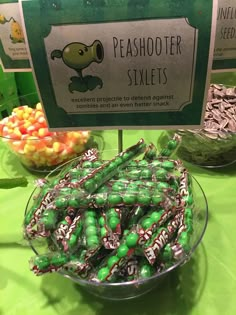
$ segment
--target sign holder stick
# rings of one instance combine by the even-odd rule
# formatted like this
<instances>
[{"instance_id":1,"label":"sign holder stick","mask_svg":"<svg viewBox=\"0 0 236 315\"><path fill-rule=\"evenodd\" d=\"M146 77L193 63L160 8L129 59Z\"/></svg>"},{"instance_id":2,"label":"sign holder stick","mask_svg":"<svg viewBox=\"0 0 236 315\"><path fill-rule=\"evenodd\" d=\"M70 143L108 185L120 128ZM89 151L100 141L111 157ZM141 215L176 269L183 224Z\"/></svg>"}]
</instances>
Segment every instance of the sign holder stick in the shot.
<instances>
[{"instance_id":1,"label":"sign holder stick","mask_svg":"<svg viewBox=\"0 0 236 315\"><path fill-rule=\"evenodd\" d=\"M118 130L118 151L119 153L123 151L123 130Z\"/></svg>"}]
</instances>

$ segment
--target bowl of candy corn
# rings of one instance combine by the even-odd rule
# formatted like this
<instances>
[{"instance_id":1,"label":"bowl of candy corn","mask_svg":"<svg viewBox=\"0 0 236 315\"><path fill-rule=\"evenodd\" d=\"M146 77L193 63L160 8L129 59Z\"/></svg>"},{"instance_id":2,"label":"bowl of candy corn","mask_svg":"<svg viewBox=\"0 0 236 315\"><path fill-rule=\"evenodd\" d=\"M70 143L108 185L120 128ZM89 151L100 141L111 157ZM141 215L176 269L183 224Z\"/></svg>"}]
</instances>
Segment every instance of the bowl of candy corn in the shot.
<instances>
[{"instance_id":1,"label":"bowl of candy corn","mask_svg":"<svg viewBox=\"0 0 236 315\"><path fill-rule=\"evenodd\" d=\"M200 129L176 130L172 130L168 131L168 136L172 136L176 132L183 138L177 152L177 156L184 160L203 167L221 167L233 164L236 160L236 88L222 85L223 84L211 84L208 93L208 97L204 121L204 127ZM163 135L159 139L160 144L163 140L165 144L165 136Z\"/></svg>"},{"instance_id":2,"label":"bowl of candy corn","mask_svg":"<svg viewBox=\"0 0 236 315\"><path fill-rule=\"evenodd\" d=\"M50 132L48 129L45 117L40 103L37 103L34 109L26 105L17 107L13 109L11 114L0 121L0 138L17 156L23 165L30 170L42 172L47 172L53 169L59 165L77 156L87 148L89 147L91 139L91 135L90 131L77 131L55 132Z\"/></svg>"},{"instance_id":3,"label":"bowl of candy corn","mask_svg":"<svg viewBox=\"0 0 236 315\"><path fill-rule=\"evenodd\" d=\"M30 260L30 270L37 276L55 272L72 280L93 294L102 298L113 300L131 299L143 295L162 283L170 272L188 261L201 241L207 226L208 216L208 209L206 197L199 183L189 173L180 160L174 160L169 157L178 144L180 137L176 136L167 143L167 147L158 153L153 144L147 145L142 138L136 144L117 154L109 160L103 160L103 154L94 149L90 149L77 158L67 163L56 172L52 172L46 178L37 180L37 186L32 193L26 207L24 222L24 236L29 242L35 254Z\"/></svg>"}]
</instances>

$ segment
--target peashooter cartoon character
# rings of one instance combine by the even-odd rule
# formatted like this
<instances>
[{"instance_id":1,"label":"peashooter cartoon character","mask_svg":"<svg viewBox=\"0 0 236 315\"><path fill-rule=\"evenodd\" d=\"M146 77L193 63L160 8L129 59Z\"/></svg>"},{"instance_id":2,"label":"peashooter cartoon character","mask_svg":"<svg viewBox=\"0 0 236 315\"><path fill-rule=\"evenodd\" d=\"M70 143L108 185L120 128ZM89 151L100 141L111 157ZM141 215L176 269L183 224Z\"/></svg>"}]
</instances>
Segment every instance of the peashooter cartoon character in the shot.
<instances>
[{"instance_id":1,"label":"peashooter cartoon character","mask_svg":"<svg viewBox=\"0 0 236 315\"><path fill-rule=\"evenodd\" d=\"M10 38L12 41L12 43L25 43L24 36L21 26L12 16L8 21L3 14L0 14L0 24L3 24L11 22L11 31Z\"/></svg>"},{"instance_id":2,"label":"peashooter cartoon character","mask_svg":"<svg viewBox=\"0 0 236 315\"><path fill-rule=\"evenodd\" d=\"M90 47L82 43L78 42L73 42L65 46L62 51L60 50L53 50L51 54L51 59L53 60L56 58L62 58L65 65L71 68L77 72L78 76L74 76L70 78L71 82L68 87L68 88L71 93L74 91L85 92L89 90L94 90L97 86L102 89L103 84L102 80L98 77L89 75L83 76L82 70L88 67L92 62L101 63L104 57L104 51L102 43L98 40L95 40Z\"/></svg>"}]
</instances>

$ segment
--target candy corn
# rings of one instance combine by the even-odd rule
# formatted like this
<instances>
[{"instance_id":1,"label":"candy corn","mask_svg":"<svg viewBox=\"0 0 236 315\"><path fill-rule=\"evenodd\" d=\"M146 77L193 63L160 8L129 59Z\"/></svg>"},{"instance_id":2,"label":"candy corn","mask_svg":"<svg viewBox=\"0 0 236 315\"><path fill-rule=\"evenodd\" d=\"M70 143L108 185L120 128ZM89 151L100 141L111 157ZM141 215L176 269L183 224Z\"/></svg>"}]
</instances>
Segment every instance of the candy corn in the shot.
<instances>
[{"instance_id":1,"label":"candy corn","mask_svg":"<svg viewBox=\"0 0 236 315\"><path fill-rule=\"evenodd\" d=\"M11 115L5 118L0 121L0 136L20 158L22 163L26 166L30 168L36 169L55 166L68 160L75 157L79 153L83 151L91 133L87 131L50 132L48 129L45 117L40 103L39 102L34 110L26 105L14 108Z\"/></svg>"}]
</instances>

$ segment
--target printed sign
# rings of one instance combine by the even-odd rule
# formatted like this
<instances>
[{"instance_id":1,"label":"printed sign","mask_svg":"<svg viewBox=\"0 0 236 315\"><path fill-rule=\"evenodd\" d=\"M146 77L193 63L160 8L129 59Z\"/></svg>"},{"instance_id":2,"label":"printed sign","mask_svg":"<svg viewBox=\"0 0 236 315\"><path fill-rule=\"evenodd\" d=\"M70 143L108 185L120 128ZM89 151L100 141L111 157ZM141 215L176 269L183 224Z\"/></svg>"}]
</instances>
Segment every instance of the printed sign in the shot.
<instances>
[{"instance_id":1,"label":"printed sign","mask_svg":"<svg viewBox=\"0 0 236 315\"><path fill-rule=\"evenodd\" d=\"M134 112L179 111L192 102L192 93L194 81L197 40L197 30L190 25L186 19L180 18L171 20L171 27L168 19L112 23L103 23L88 25L53 26L50 34L45 40L45 45L49 67L57 103L61 107L70 114L83 113L104 113L108 111L115 112ZM80 42L76 42L78 32L84 40ZM182 72L182 81L177 81L179 72ZM155 29L159 29L157 37Z\"/></svg>"},{"instance_id":2,"label":"printed sign","mask_svg":"<svg viewBox=\"0 0 236 315\"><path fill-rule=\"evenodd\" d=\"M226 70L236 71L236 0L219 0L219 4L217 14L217 19L216 34L214 55L213 70L228 71Z\"/></svg>"},{"instance_id":3,"label":"printed sign","mask_svg":"<svg viewBox=\"0 0 236 315\"><path fill-rule=\"evenodd\" d=\"M116 1L112 4L96 4L96 0L91 7L82 1L22 1L21 3L32 61L42 101L51 131L72 128L106 129L111 128L156 128L190 126L200 126L205 105L205 98L209 82L209 71L212 65L212 48L214 44L211 36L215 28L212 10L214 1L196 0L190 3L186 0L181 1L183 6L174 5L175 1L160 1L152 5L142 1L144 7L137 6L137 1ZM77 7L77 14L75 15L75 3ZM41 23L31 23L37 20ZM200 36L204 31L204 37Z\"/></svg>"},{"instance_id":4,"label":"printed sign","mask_svg":"<svg viewBox=\"0 0 236 315\"><path fill-rule=\"evenodd\" d=\"M3 69L5 72L10 71L12 72L17 71L30 71L30 66L27 53L24 36L22 28L18 1L0 1L0 55L2 63Z\"/></svg>"}]
</instances>

